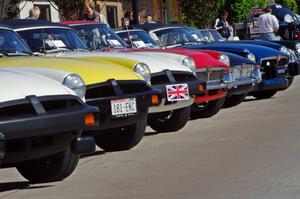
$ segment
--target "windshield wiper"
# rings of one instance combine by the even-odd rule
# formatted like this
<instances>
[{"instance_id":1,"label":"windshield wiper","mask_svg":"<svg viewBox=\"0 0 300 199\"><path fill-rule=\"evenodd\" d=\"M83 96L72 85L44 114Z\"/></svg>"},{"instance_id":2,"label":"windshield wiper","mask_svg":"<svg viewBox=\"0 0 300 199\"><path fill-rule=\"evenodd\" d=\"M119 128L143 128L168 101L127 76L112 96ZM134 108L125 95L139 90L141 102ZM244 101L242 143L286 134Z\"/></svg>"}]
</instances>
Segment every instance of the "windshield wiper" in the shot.
<instances>
[{"instance_id":1,"label":"windshield wiper","mask_svg":"<svg viewBox=\"0 0 300 199\"><path fill-rule=\"evenodd\" d=\"M0 56L8 56L6 57L11 56L17 56L15 55L19 56L28 55L32 55L30 52L17 50L18 51L7 50L9 49L5 50L7 49L0 49Z\"/></svg>"}]
</instances>

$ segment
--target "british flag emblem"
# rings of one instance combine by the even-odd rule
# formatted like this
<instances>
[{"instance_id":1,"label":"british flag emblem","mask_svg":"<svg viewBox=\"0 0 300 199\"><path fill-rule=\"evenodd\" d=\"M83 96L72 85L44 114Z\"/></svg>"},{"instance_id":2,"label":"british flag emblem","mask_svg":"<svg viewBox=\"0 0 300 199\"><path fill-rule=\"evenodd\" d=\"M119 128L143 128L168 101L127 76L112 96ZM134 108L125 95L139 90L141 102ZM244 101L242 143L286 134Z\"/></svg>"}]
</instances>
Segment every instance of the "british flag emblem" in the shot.
<instances>
[{"instance_id":1,"label":"british flag emblem","mask_svg":"<svg viewBox=\"0 0 300 199\"><path fill-rule=\"evenodd\" d=\"M178 101L187 100L189 99L189 95L188 86L187 84L178 84L174 85L168 85L166 86L167 94L167 100L170 101Z\"/></svg>"}]
</instances>

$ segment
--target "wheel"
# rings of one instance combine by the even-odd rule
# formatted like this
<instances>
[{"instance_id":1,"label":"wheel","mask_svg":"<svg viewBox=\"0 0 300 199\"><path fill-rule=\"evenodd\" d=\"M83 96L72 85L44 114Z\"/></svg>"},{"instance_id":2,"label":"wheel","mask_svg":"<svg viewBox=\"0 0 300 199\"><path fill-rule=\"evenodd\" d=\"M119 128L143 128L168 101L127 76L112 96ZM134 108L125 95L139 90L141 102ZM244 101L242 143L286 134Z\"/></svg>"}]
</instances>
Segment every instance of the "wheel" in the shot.
<instances>
[{"instance_id":1,"label":"wheel","mask_svg":"<svg viewBox=\"0 0 300 199\"><path fill-rule=\"evenodd\" d=\"M169 112L151 114L151 115L148 120L148 125L154 130L158 132L172 132L177 131L183 128L186 124L189 118L191 107L189 107L191 106L179 109Z\"/></svg>"},{"instance_id":2,"label":"wheel","mask_svg":"<svg viewBox=\"0 0 300 199\"><path fill-rule=\"evenodd\" d=\"M128 150L132 148L138 144L144 136L147 123L147 119L145 118L132 125L127 126L108 130L96 136L95 135L96 145L106 151L117 151Z\"/></svg>"},{"instance_id":3,"label":"wheel","mask_svg":"<svg viewBox=\"0 0 300 199\"><path fill-rule=\"evenodd\" d=\"M233 95L229 97L226 97L225 102L223 106L223 108L228 108L236 106L244 101L248 94L249 93L244 93L246 94Z\"/></svg>"},{"instance_id":4,"label":"wheel","mask_svg":"<svg viewBox=\"0 0 300 199\"><path fill-rule=\"evenodd\" d=\"M27 161L16 166L17 169L23 177L33 183L41 183L57 181L61 181L67 177L73 172L77 165L80 157L81 156L70 152L71 151L69 146L65 151L49 156L33 160Z\"/></svg>"},{"instance_id":5,"label":"wheel","mask_svg":"<svg viewBox=\"0 0 300 199\"><path fill-rule=\"evenodd\" d=\"M277 92L278 91L270 90L268 91L263 91L253 92L252 95L253 96L258 99L266 99L270 98L276 94Z\"/></svg>"},{"instance_id":6,"label":"wheel","mask_svg":"<svg viewBox=\"0 0 300 199\"><path fill-rule=\"evenodd\" d=\"M217 100L209 101L208 103L204 104L193 104L191 107L191 111L190 118L193 119L207 118L211 117L219 112L223 106L225 101L225 97Z\"/></svg>"},{"instance_id":7,"label":"wheel","mask_svg":"<svg viewBox=\"0 0 300 199\"><path fill-rule=\"evenodd\" d=\"M292 77L288 77L289 84L289 88L291 86L294 80L294 76L290 76Z\"/></svg>"}]
</instances>

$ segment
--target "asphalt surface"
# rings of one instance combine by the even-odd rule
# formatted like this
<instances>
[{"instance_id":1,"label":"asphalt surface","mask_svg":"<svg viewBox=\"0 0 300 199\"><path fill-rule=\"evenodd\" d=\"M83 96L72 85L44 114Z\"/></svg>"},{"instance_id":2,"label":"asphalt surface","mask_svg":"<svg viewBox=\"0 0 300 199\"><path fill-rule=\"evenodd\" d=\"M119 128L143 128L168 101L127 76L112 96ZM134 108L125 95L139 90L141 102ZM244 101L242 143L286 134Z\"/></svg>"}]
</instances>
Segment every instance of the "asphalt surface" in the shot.
<instances>
[{"instance_id":1,"label":"asphalt surface","mask_svg":"<svg viewBox=\"0 0 300 199\"><path fill-rule=\"evenodd\" d=\"M255 100L251 98L239 106L234 108L223 110L214 118L192 121L181 131L176 133L153 134L149 128L147 135L138 146L132 150L124 152L105 153L99 149L94 155L82 158L75 172L68 178L62 182L44 184L30 185L19 175L15 169L8 169L0 170L0 198L13 199L17 198L56 199L62 198L67 199L99 198L110 199L220 199L295 199L300 197L300 78L298 78L289 90L278 93L274 98L266 100Z\"/></svg>"}]
</instances>

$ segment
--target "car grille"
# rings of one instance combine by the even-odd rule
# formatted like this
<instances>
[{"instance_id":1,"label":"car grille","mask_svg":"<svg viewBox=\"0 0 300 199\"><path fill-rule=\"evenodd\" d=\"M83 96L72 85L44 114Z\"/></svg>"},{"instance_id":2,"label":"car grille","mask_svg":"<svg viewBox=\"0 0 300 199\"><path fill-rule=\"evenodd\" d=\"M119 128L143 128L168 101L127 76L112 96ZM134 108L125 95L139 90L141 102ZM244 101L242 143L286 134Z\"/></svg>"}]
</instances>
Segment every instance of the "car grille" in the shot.
<instances>
[{"instance_id":1,"label":"car grille","mask_svg":"<svg viewBox=\"0 0 300 199\"><path fill-rule=\"evenodd\" d=\"M12 118L16 119L37 116L38 114L35 110L33 106L28 100L24 99L25 100L18 100L4 103L0 104L0 120L8 120ZM49 96L47 97L37 97L37 98L44 109L48 114L54 113L58 111L74 109L78 108L81 104L77 99L77 98L70 96Z\"/></svg>"},{"instance_id":2,"label":"car grille","mask_svg":"<svg viewBox=\"0 0 300 199\"><path fill-rule=\"evenodd\" d=\"M238 79L251 78L252 76L253 69L253 65L243 64L244 65L240 65L232 67L232 71L233 77L234 79Z\"/></svg>"},{"instance_id":3,"label":"car grille","mask_svg":"<svg viewBox=\"0 0 300 199\"><path fill-rule=\"evenodd\" d=\"M173 71L169 71L167 72L163 72L151 74L151 85L156 85L173 83L174 82L179 83L183 83L195 80L196 78L194 74L189 72ZM174 78L174 81L172 81L172 78ZM168 74L169 72L169 76Z\"/></svg>"},{"instance_id":4,"label":"car grille","mask_svg":"<svg viewBox=\"0 0 300 199\"><path fill-rule=\"evenodd\" d=\"M222 81L227 70L223 67L210 67L208 68L203 68L197 69L197 73L196 73L198 78L207 82L218 82Z\"/></svg>"},{"instance_id":5,"label":"car grille","mask_svg":"<svg viewBox=\"0 0 300 199\"><path fill-rule=\"evenodd\" d=\"M261 61L261 70L264 74L264 79L269 79L278 77L277 70L277 68L282 68L287 67L289 61L287 57L280 57L279 59L274 57L275 58L267 58Z\"/></svg>"},{"instance_id":6,"label":"car grille","mask_svg":"<svg viewBox=\"0 0 300 199\"><path fill-rule=\"evenodd\" d=\"M106 82L87 86L86 95L85 94L86 99L92 99L104 97L111 97L116 96L121 93L118 93L118 90L115 89L110 81ZM137 80L135 81L116 81L118 86L119 92L122 92L122 94L131 94L143 92L150 90L150 88L145 81Z\"/></svg>"}]
</instances>

